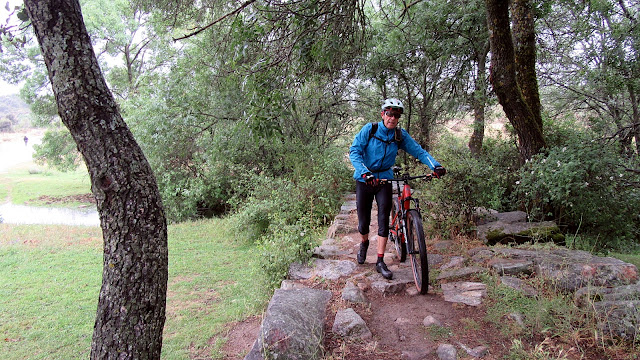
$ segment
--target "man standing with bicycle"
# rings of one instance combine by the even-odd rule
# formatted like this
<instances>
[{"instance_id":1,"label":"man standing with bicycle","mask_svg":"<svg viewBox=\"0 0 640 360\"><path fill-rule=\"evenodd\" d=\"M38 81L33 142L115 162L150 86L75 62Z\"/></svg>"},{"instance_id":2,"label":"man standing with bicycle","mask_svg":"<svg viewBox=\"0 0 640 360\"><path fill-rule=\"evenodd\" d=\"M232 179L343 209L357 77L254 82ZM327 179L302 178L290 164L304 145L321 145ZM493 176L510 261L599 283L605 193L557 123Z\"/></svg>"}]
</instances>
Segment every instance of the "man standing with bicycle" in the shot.
<instances>
[{"instance_id":1,"label":"man standing with bicycle","mask_svg":"<svg viewBox=\"0 0 640 360\"><path fill-rule=\"evenodd\" d=\"M397 99L391 98L384 100L381 109L382 122L366 124L355 137L350 149L350 160L355 169L354 176L356 183L356 197L358 220L358 229L361 236L361 242L357 257L358 264L364 264L369 244L369 230L373 201L375 197L378 209L378 237L376 269L385 279L392 279L393 274L387 267L383 259L389 232L389 220L392 204L392 186L390 182L381 183L380 179L393 179L393 170L398 150L402 149L419 160L430 168L439 177L445 175L446 170L403 129L398 127L398 121L404 110L403 103Z\"/></svg>"}]
</instances>

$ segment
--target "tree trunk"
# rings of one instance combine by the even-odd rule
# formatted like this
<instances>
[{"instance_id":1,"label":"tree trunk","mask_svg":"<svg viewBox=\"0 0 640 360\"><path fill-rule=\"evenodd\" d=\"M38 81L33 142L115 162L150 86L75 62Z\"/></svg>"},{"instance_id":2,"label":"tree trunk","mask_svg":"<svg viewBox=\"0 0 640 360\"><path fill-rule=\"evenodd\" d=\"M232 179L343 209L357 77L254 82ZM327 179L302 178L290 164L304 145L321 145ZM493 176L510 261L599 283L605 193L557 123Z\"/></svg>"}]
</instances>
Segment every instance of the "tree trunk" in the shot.
<instances>
[{"instance_id":1,"label":"tree trunk","mask_svg":"<svg viewBox=\"0 0 640 360\"><path fill-rule=\"evenodd\" d=\"M489 49L488 45L486 47L477 52L475 57L477 62L477 71L478 73L475 79L475 87L472 100L472 104L474 115L473 131L469 141L468 146L472 155L479 155L482 150L485 128L485 108L487 99L486 88L486 59Z\"/></svg>"},{"instance_id":2,"label":"tree trunk","mask_svg":"<svg viewBox=\"0 0 640 360\"><path fill-rule=\"evenodd\" d=\"M168 270L167 227L157 184L147 161L121 116L99 68L82 16L78 0L25 0L25 5L35 31L48 71L61 119L71 133L89 169L93 193L96 199L104 240L103 281L100 293L91 349L91 359L160 359L165 312Z\"/></svg>"},{"instance_id":3,"label":"tree trunk","mask_svg":"<svg viewBox=\"0 0 640 360\"><path fill-rule=\"evenodd\" d=\"M541 105L536 72L536 41L534 19L531 7L532 7L531 0L513 0L512 6L513 30L513 35L515 50L515 61L517 68L516 72L518 85L520 86L524 100L532 111L536 124L542 129Z\"/></svg>"},{"instance_id":4,"label":"tree trunk","mask_svg":"<svg viewBox=\"0 0 640 360\"><path fill-rule=\"evenodd\" d=\"M636 144L635 152L634 156L640 155L640 110L638 107L638 101L635 92L635 88L628 80L627 86L632 106L632 135L635 140ZM631 149L632 154L634 149Z\"/></svg>"},{"instance_id":5,"label":"tree trunk","mask_svg":"<svg viewBox=\"0 0 640 360\"><path fill-rule=\"evenodd\" d=\"M531 108L526 101L516 77L516 64L509 19L509 9L507 0L486 0L488 25L490 33L490 42L492 55L491 59L490 78L499 102L502 106L507 117L517 133L520 156L522 162L530 158L541 150L545 145L541 126ZM532 85L528 84L524 86L531 90Z\"/></svg>"}]
</instances>

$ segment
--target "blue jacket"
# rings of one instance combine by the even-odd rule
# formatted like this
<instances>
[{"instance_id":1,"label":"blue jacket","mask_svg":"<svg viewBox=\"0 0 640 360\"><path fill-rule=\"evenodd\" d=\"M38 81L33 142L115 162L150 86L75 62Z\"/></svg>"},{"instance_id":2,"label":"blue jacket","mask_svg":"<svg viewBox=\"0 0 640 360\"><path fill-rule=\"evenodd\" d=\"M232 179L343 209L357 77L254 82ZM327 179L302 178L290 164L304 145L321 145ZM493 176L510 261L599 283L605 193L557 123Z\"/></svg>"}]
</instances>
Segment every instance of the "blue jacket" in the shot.
<instances>
[{"instance_id":1,"label":"blue jacket","mask_svg":"<svg viewBox=\"0 0 640 360\"><path fill-rule=\"evenodd\" d=\"M369 139L369 135L372 128L372 123L366 124L355 137L350 148L350 160L355 169L353 177L357 180L363 182L362 175L368 172L372 173L377 179L389 179L394 177L392 169L395 164L398 149L402 149L419 160L433 170L437 166L441 165L411 137L406 130L402 129L402 139L401 143L394 142L386 143L378 139L390 141L395 137L395 129L387 129L382 121L380 121L375 136Z\"/></svg>"}]
</instances>

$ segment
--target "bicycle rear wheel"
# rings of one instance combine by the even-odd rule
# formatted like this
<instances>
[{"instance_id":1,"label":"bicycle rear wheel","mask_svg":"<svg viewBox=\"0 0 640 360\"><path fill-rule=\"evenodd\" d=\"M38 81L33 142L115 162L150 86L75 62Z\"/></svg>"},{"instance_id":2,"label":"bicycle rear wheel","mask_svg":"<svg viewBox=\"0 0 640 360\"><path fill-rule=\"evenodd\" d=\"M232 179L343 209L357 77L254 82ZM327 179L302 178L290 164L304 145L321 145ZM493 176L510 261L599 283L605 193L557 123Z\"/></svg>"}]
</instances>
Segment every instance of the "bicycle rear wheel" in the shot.
<instances>
[{"instance_id":1,"label":"bicycle rear wheel","mask_svg":"<svg viewBox=\"0 0 640 360\"><path fill-rule=\"evenodd\" d=\"M407 216L407 240L409 243L409 253L416 287L421 294L426 294L428 290L429 278L428 260L424 232L422 222L419 213L413 209L408 211Z\"/></svg>"},{"instance_id":2,"label":"bicycle rear wheel","mask_svg":"<svg viewBox=\"0 0 640 360\"><path fill-rule=\"evenodd\" d=\"M391 212L391 216L392 222L390 226L390 235L391 239L394 243L395 249L400 261L405 263L407 255L407 250L405 237L402 229L400 207L398 199L394 198Z\"/></svg>"}]
</instances>

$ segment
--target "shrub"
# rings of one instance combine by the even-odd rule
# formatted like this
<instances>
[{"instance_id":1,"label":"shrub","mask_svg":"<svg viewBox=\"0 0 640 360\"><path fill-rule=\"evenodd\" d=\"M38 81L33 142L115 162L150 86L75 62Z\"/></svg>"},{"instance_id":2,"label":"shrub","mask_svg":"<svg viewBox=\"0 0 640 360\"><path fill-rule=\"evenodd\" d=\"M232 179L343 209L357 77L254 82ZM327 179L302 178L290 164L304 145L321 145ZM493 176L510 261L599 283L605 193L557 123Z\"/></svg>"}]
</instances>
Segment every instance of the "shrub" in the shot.
<instances>
[{"instance_id":1,"label":"shrub","mask_svg":"<svg viewBox=\"0 0 640 360\"><path fill-rule=\"evenodd\" d=\"M553 218L561 225L567 226L570 232L582 231L587 234L605 237L596 250L621 246L625 243L639 240L638 233L640 205L640 191L629 184L638 183L637 175L627 173L621 165L622 161L613 144L608 144L582 135L563 146L550 148L547 153L534 156L521 170L515 193L520 202L533 219Z\"/></svg>"},{"instance_id":2,"label":"shrub","mask_svg":"<svg viewBox=\"0 0 640 360\"><path fill-rule=\"evenodd\" d=\"M276 285L285 276L291 262L306 261L310 258L312 248L317 244L316 231L331 221L342 200L342 196L353 184L350 178L350 172L342 160L342 153L334 149L328 149L323 153L301 160L308 167L287 173L289 174L280 177L270 176L264 173L247 176L239 187L251 188L249 196L236 196L233 201L234 211L230 232L235 234L237 241L257 242L263 251L263 267L269 287Z\"/></svg>"},{"instance_id":3,"label":"shrub","mask_svg":"<svg viewBox=\"0 0 640 360\"><path fill-rule=\"evenodd\" d=\"M478 157L472 156L466 144L459 139L453 138L447 138L439 141L437 150L433 152L434 157L447 168L447 175L443 178L426 185L428 196L435 204L432 210L439 222L438 226L446 231L456 229L468 229L474 210L478 207L492 208L499 211L509 209L511 205L508 201L517 161L517 153L511 144L505 141L492 139L485 141L482 154Z\"/></svg>"},{"instance_id":4,"label":"shrub","mask_svg":"<svg viewBox=\"0 0 640 360\"><path fill-rule=\"evenodd\" d=\"M312 249L316 246L315 233L307 230L305 230L307 226L302 219L300 222L292 225L272 224L268 232L268 236L263 236L260 246L262 255L261 260L261 266L265 272L265 279L267 288L271 288L278 287L282 279L286 277L288 270L290 264L298 261L303 262L307 261L310 257Z\"/></svg>"}]
</instances>

